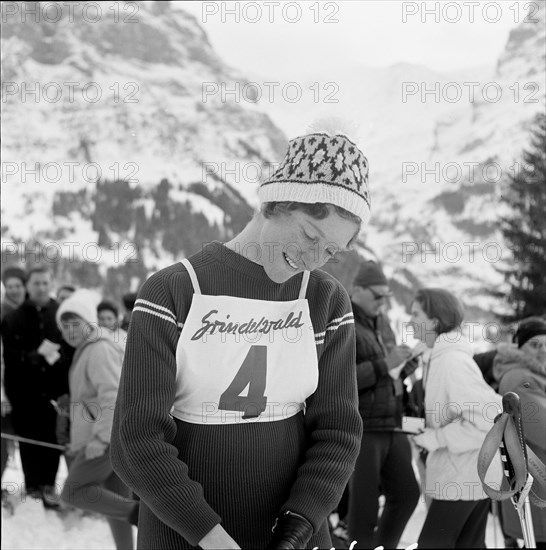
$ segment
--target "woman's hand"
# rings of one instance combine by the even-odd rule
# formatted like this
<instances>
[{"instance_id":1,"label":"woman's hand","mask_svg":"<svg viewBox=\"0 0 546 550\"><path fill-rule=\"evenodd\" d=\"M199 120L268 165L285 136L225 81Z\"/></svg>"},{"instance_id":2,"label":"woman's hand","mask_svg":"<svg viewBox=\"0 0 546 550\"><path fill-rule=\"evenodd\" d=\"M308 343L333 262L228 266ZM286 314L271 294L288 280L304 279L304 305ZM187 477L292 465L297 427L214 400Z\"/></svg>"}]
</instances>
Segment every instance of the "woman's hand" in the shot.
<instances>
[{"instance_id":1,"label":"woman's hand","mask_svg":"<svg viewBox=\"0 0 546 550\"><path fill-rule=\"evenodd\" d=\"M417 446L429 452L432 452L436 450L441 446L438 440L435 429L426 429L417 435L413 436L413 440Z\"/></svg>"},{"instance_id":2,"label":"woman's hand","mask_svg":"<svg viewBox=\"0 0 546 550\"><path fill-rule=\"evenodd\" d=\"M105 452L108 446L108 444L101 441L97 439L93 439L88 442L85 448L85 459L90 460L102 456Z\"/></svg>"},{"instance_id":3,"label":"woman's hand","mask_svg":"<svg viewBox=\"0 0 546 550\"><path fill-rule=\"evenodd\" d=\"M389 371L398 367L402 367L405 363L412 355L412 350L408 346L403 344L392 349L389 354L386 355L385 360L387 367Z\"/></svg>"},{"instance_id":4,"label":"woman's hand","mask_svg":"<svg viewBox=\"0 0 546 550\"><path fill-rule=\"evenodd\" d=\"M240 547L225 530L220 524L218 524L198 542L199 546L205 550L225 549L232 550L240 550Z\"/></svg>"}]
</instances>

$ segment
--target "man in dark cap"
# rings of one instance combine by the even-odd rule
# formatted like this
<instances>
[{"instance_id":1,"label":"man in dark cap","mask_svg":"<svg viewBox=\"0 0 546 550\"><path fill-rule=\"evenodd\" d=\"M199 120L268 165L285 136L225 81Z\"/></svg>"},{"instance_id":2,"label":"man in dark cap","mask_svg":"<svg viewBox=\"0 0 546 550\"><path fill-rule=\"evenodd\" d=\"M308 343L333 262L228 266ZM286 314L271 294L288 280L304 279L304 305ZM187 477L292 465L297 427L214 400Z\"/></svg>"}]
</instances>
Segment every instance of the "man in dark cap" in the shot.
<instances>
[{"instance_id":1,"label":"man in dark cap","mask_svg":"<svg viewBox=\"0 0 546 550\"><path fill-rule=\"evenodd\" d=\"M391 295L386 277L378 264L367 260L361 266L354 280L351 297L355 320L357 376L359 407L364 426L361 450L350 485L348 523L350 540L356 540L359 548L374 548L381 545L387 548L396 548L405 527L417 504L420 492L411 463L411 447L406 435L401 430L404 390L403 377L409 375L416 366L416 361L406 364L401 375L393 374L411 358L412 350L406 345L397 346L383 309L386 299ZM379 495L385 495L385 504L379 520Z\"/></svg>"}]
</instances>

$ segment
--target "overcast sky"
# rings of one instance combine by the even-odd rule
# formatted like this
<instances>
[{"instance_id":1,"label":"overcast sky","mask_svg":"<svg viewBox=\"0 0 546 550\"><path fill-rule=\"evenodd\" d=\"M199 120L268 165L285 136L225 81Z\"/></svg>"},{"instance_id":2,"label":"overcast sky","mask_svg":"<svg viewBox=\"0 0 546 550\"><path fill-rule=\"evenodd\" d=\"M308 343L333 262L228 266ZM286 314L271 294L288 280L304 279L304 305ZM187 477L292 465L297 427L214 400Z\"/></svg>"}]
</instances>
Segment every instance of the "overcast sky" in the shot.
<instances>
[{"instance_id":1,"label":"overcast sky","mask_svg":"<svg viewBox=\"0 0 546 550\"><path fill-rule=\"evenodd\" d=\"M421 64L438 71L449 71L484 65L493 66L504 47L510 30L525 18L524 6L529 6L530 2L465 2L420 2L355 0L339 2L174 2L179 6L193 13L200 21L215 49L228 64L245 71L283 75L294 75L301 71L311 72L358 64L374 66L385 66L401 62Z\"/></svg>"}]
</instances>

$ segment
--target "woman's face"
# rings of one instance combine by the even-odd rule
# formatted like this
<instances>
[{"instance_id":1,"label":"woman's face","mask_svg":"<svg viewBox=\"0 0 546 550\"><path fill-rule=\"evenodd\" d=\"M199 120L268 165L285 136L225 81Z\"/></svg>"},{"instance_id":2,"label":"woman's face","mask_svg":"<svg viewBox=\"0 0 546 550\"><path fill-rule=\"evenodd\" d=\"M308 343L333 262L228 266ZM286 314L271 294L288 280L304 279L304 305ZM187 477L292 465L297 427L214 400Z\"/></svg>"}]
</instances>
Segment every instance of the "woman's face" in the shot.
<instances>
[{"instance_id":1,"label":"woman's face","mask_svg":"<svg viewBox=\"0 0 546 550\"><path fill-rule=\"evenodd\" d=\"M345 250L359 229L356 223L348 219L340 217L330 206L330 215L324 219L318 220L301 211L293 211L264 220L260 234L261 259L258 261L264 268L269 278L276 283L283 283L295 275L305 270L311 271L321 267L338 251ZM249 249L248 258L258 262L257 258L251 258L251 252ZM260 251L256 249L257 255Z\"/></svg>"},{"instance_id":2,"label":"woman's face","mask_svg":"<svg viewBox=\"0 0 546 550\"><path fill-rule=\"evenodd\" d=\"M61 322L60 329L64 340L71 346L76 348L82 344L87 339L91 332L91 328L89 324L81 318L77 316L73 316L68 319Z\"/></svg>"},{"instance_id":3,"label":"woman's face","mask_svg":"<svg viewBox=\"0 0 546 550\"><path fill-rule=\"evenodd\" d=\"M15 277L11 277L6 280L5 285L5 289L7 297L17 304L21 304L24 302L26 290L24 285L20 278Z\"/></svg>"},{"instance_id":4,"label":"woman's face","mask_svg":"<svg viewBox=\"0 0 546 550\"><path fill-rule=\"evenodd\" d=\"M104 326L114 331L117 327L117 318L114 312L110 310L105 310L98 312L98 322L99 326Z\"/></svg>"},{"instance_id":5,"label":"woman's face","mask_svg":"<svg viewBox=\"0 0 546 550\"><path fill-rule=\"evenodd\" d=\"M431 347L436 338L436 330L435 332L436 323L435 319L430 319L423 310L418 301L413 301L411 308L411 318L409 325L413 332L415 338Z\"/></svg>"},{"instance_id":6,"label":"woman's face","mask_svg":"<svg viewBox=\"0 0 546 550\"><path fill-rule=\"evenodd\" d=\"M521 348L526 354L531 356L541 364L546 366L546 335L538 335L529 339Z\"/></svg>"}]
</instances>

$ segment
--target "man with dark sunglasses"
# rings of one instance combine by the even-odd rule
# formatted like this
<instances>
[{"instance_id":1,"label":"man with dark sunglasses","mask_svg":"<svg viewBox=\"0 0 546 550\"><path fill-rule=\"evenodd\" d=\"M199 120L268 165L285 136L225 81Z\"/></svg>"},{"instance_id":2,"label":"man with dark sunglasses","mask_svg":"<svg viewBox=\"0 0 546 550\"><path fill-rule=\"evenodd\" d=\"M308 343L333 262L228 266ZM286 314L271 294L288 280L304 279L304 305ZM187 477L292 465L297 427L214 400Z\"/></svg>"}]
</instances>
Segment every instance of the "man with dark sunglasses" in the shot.
<instances>
[{"instance_id":1,"label":"man with dark sunglasses","mask_svg":"<svg viewBox=\"0 0 546 550\"><path fill-rule=\"evenodd\" d=\"M406 435L401 430L405 386L401 380L415 370L417 364L415 360L406 363L411 358L412 350L406 345L397 345L384 310L385 302L391 295L387 280L380 266L373 261L366 261L361 266L353 282L351 298L355 321L357 377L360 412L365 426L360 453L349 488L348 526L350 541L357 540L357 548L374 548L381 545L387 548L396 548L405 527L417 504L420 492L411 463L411 447ZM379 495L385 495L385 504L379 520ZM400 376L393 374L406 362Z\"/></svg>"}]
</instances>

